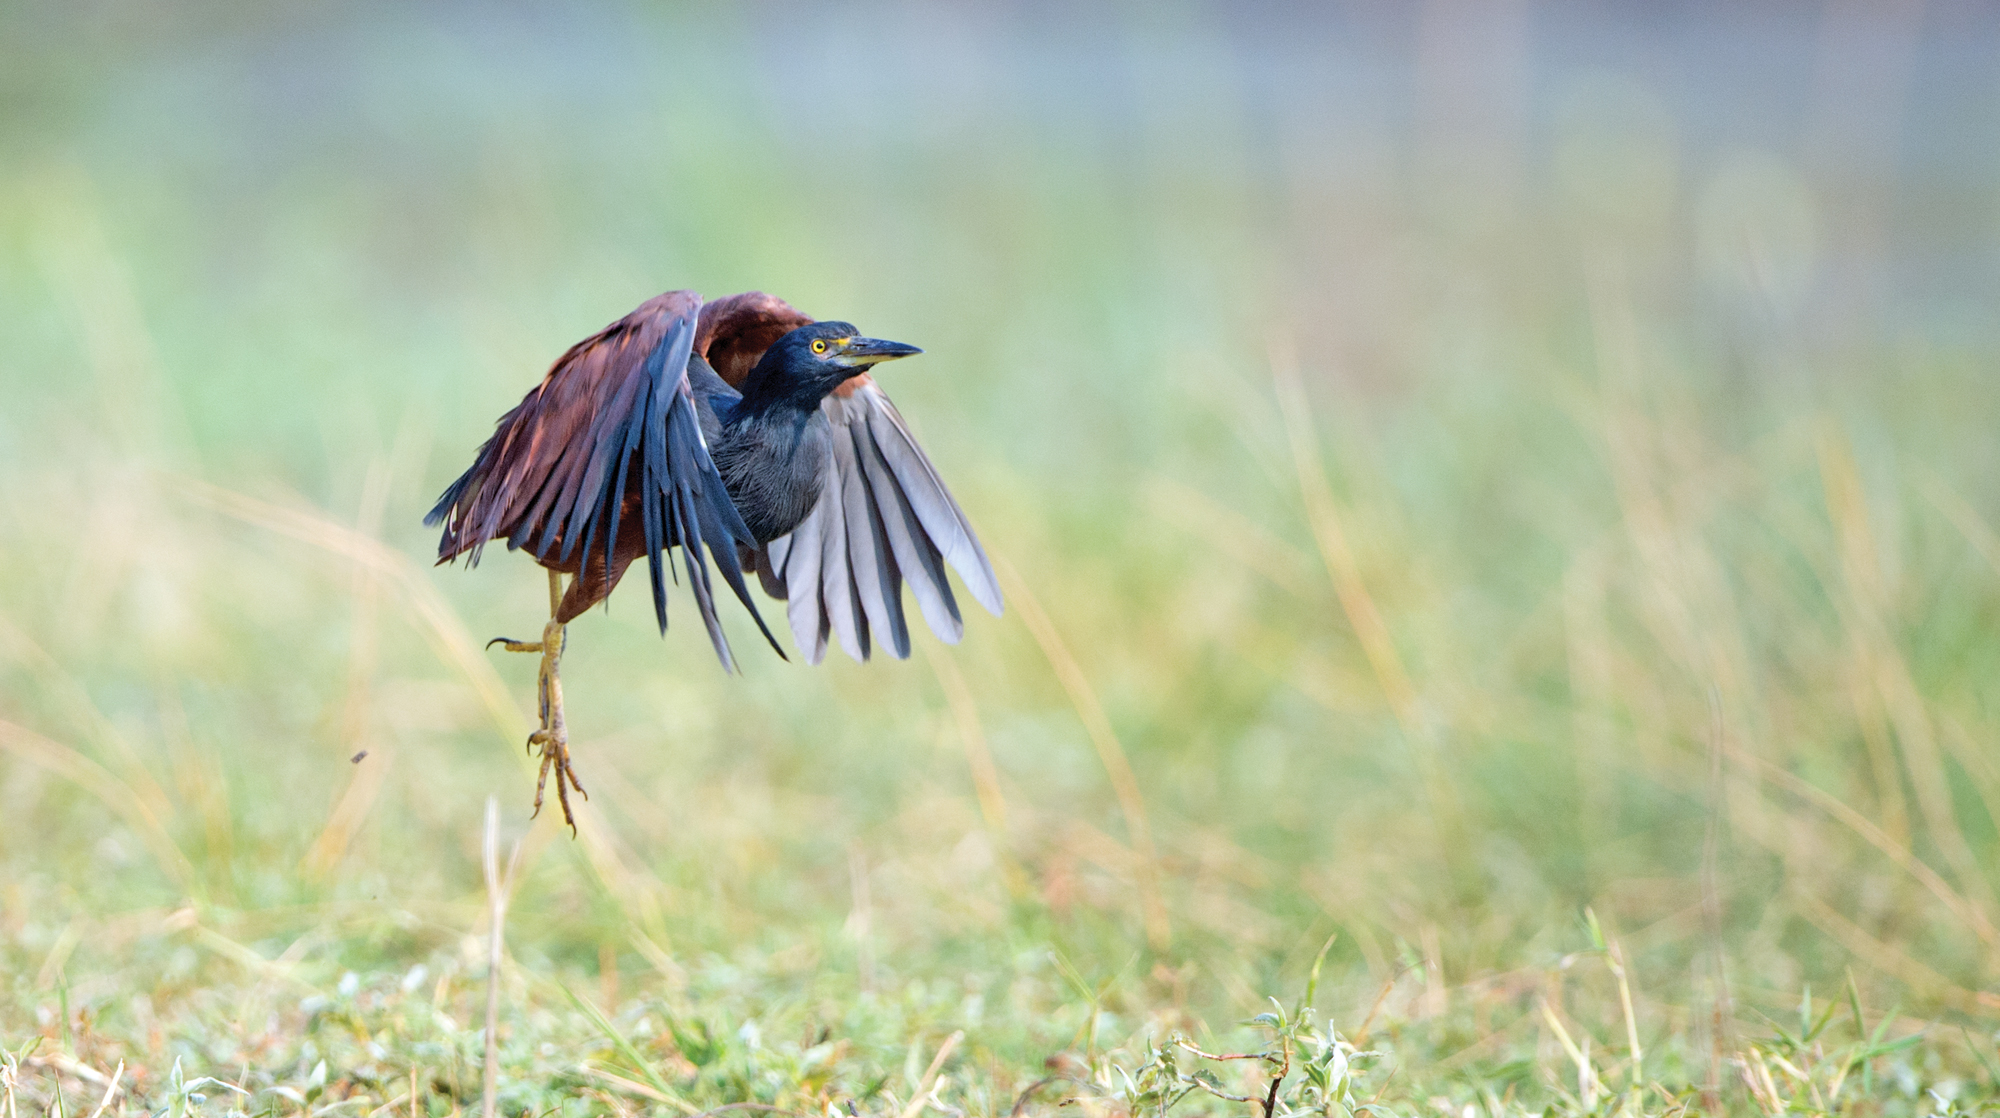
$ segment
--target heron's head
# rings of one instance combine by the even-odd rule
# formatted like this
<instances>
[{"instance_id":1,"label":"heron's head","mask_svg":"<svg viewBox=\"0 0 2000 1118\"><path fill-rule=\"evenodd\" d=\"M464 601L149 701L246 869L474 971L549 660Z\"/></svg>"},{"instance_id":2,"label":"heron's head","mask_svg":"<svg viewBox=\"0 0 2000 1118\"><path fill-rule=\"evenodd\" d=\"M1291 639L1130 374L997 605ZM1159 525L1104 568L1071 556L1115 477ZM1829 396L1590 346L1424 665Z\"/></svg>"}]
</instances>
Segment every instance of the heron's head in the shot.
<instances>
[{"instance_id":1,"label":"heron's head","mask_svg":"<svg viewBox=\"0 0 2000 1118\"><path fill-rule=\"evenodd\" d=\"M790 398L812 406L842 383L881 363L920 353L920 348L902 343L861 336L850 323L823 320L794 329L773 344L746 379L743 388L746 396L761 395Z\"/></svg>"}]
</instances>

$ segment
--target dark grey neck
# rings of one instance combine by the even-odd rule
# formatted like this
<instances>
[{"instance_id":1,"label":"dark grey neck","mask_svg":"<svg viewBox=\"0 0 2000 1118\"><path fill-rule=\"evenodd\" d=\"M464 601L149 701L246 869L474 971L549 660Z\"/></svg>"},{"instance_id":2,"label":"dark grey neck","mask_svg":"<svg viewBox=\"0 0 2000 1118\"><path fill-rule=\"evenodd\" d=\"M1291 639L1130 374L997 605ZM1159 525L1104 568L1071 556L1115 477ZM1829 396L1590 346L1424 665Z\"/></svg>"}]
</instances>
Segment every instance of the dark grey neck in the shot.
<instances>
[{"instance_id":1,"label":"dark grey neck","mask_svg":"<svg viewBox=\"0 0 2000 1118\"><path fill-rule=\"evenodd\" d=\"M739 387L741 398L737 405L737 413L745 415L788 412L816 412L823 398L838 385L840 379L802 374L776 360L774 355L769 355L754 367Z\"/></svg>"},{"instance_id":2,"label":"dark grey neck","mask_svg":"<svg viewBox=\"0 0 2000 1118\"><path fill-rule=\"evenodd\" d=\"M734 503L759 544L789 533L805 518L818 498L831 453L831 425L815 400L809 409L792 406L745 407L750 401L747 396L721 425L709 449Z\"/></svg>"}]
</instances>

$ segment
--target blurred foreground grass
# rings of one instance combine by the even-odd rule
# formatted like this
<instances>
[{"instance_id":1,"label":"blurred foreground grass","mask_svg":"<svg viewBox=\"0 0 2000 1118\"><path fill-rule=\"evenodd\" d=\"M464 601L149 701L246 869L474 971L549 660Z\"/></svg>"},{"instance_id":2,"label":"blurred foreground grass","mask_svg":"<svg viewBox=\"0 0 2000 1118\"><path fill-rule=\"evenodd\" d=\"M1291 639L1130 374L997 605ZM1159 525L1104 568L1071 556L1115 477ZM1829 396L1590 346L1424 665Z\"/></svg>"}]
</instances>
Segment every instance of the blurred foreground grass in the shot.
<instances>
[{"instance_id":1,"label":"blurred foreground grass","mask_svg":"<svg viewBox=\"0 0 2000 1118\"><path fill-rule=\"evenodd\" d=\"M1047 29L979 11L882 21L901 66L855 73L796 44L862 49L862 25L794 11L814 35L774 39L724 18L478 22L441 12L334 28L295 14L232 29L14 17L0 210L0 1032L12 1105L37 1113L94 1106L122 1065L114 1109L447 1113L479 1105L491 906L481 871L482 804L497 796L515 863L500 976L502 1109L690 1113L728 1105L891 1114L1262 1109L1275 1065L1194 1054L1282 1053L1277 1110L1657 1112L1681 1107L1925 1114L1992 1105L2000 1008L1999 547L1992 277L1994 179L1979 168L1820 163L1703 132L1700 96L1592 68L1551 66L1517 149L1411 148L1382 74L1287 26L1166 18ZM929 351L886 381L1001 561L1011 608L906 661L807 669L750 654L743 678L723 677L681 611L667 640L625 599L575 625L564 678L589 801L580 838L526 815L533 769L520 749L534 665L478 646L540 624L543 579L519 556L433 571L420 513L554 354L663 287L761 288Z\"/></svg>"}]
</instances>

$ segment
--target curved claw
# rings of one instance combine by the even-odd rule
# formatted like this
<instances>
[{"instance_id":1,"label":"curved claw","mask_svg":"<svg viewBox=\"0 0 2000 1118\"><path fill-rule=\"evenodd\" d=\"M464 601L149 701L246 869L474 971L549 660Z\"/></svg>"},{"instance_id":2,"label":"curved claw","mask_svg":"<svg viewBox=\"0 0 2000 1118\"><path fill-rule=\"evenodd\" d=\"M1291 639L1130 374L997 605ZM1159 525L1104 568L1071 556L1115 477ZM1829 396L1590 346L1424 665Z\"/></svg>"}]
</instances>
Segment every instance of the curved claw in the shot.
<instances>
[{"instance_id":1,"label":"curved claw","mask_svg":"<svg viewBox=\"0 0 2000 1118\"><path fill-rule=\"evenodd\" d=\"M520 643L511 638L503 637L494 638L488 641L484 647L487 651L496 644L507 644Z\"/></svg>"}]
</instances>

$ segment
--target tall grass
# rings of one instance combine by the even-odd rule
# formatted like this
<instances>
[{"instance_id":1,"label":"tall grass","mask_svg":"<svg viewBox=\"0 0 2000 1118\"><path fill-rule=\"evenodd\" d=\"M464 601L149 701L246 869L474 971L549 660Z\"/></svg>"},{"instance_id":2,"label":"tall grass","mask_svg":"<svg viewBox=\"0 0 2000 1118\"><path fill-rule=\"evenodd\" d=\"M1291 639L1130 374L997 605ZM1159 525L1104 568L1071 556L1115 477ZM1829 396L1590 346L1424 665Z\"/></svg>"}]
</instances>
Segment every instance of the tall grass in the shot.
<instances>
[{"instance_id":1,"label":"tall grass","mask_svg":"<svg viewBox=\"0 0 2000 1118\"><path fill-rule=\"evenodd\" d=\"M271 1089L256 1106L324 1106L365 1084L374 1101L475 1098L489 911L506 911L509 1105L826 1104L1004 1111L1046 1071L1095 1106L1220 1105L1167 1034L1216 1055L1269 994L1316 993L1263 1026L1318 1095L1279 1094L1266 1062L1222 1062L1221 1094L1332 1107L1334 1059L1400 1052L1370 1088L1412 1105L1615 1107L1845 1105L1864 1076L1871 1107L1927 1107L1921 1087L1991 1091L1996 1019L2000 556L1985 272L1940 295L1941 228L1990 255L1990 181L1947 165L1817 161L1805 138L1715 139L1714 114L1789 105L1781 77L1717 92L1556 61L1531 51L1511 147L1459 142L1451 109L1481 102L1401 55L1387 23L1238 24L1206 14L1051 26L987 11L849 21L792 11L793 34L733 20L628 15L560 26L435 14L333 28L296 15L200 37L168 15L146 36L26 15L5 54L45 96L0 133L0 370L0 973L0 1036L48 1039L9 1065L104 1090L121 1058L159 1105L188 1105L197 1074ZM901 662L717 669L679 599L667 639L623 597L572 627L564 685L587 802L578 834L527 816L532 666L479 648L541 624L543 579L518 555L436 570L417 518L502 412L568 343L666 286L762 288L928 350L886 382L974 518L1002 570L1011 608ZM493 795L521 846L512 902L491 906L481 877L481 805ZM40 51L66 27L120 60L61 68ZM1419 134L1403 132L1391 79L1418 83Z\"/></svg>"}]
</instances>

